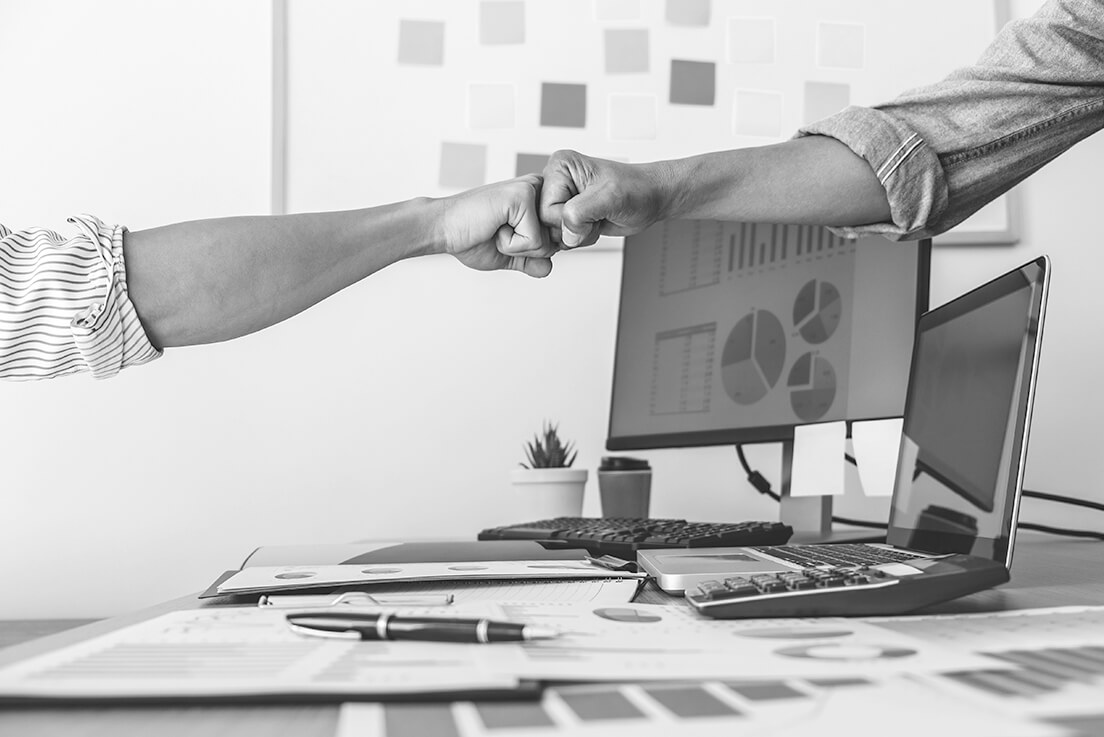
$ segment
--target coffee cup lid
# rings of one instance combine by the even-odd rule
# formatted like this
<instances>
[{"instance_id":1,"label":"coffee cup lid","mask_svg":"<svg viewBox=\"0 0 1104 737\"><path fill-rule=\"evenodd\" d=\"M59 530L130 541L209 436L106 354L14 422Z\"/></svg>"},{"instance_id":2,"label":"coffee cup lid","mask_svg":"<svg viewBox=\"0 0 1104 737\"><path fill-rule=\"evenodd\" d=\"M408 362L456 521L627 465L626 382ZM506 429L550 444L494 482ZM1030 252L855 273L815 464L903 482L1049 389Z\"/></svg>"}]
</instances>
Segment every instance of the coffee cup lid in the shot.
<instances>
[{"instance_id":1,"label":"coffee cup lid","mask_svg":"<svg viewBox=\"0 0 1104 737\"><path fill-rule=\"evenodd\" d=\"M603 456L599 471L650 470L650 463L645 459L622 456Z\"/></svg>"}]
</instances>

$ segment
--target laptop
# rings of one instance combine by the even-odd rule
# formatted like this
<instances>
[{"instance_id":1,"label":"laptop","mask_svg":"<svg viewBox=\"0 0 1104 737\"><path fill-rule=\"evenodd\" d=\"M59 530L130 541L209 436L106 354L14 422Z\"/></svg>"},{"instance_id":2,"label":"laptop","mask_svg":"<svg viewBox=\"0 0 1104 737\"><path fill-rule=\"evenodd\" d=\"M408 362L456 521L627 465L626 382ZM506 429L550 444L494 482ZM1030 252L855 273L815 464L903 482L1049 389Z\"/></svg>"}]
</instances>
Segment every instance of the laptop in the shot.
<instances>
[{"instance_id":1,"label":"laptop","mask_svg":"<svg viewBox=\"0 0 1104 737\"><path fill-rule=\"evenodd\" d=\"M1011 566L1051 268L1049 258L1044 255L920 316L913 350L896 476L885 543L788 545L734 548L645 550L638 553L639 562L666 592L679 593L704 581L829 566L875 565L964 553Z\"/></svg>"}]
</instances>

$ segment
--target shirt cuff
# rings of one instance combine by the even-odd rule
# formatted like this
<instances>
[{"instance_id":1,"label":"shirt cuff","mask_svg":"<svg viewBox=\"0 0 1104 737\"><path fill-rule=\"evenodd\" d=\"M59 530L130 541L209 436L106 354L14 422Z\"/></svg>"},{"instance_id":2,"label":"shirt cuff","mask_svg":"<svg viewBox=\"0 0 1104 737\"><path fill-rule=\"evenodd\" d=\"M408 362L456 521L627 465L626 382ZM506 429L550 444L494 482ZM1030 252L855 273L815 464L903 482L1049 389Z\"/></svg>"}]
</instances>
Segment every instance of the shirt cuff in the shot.
<instances>
[{"instance_id":1,"label":"shirt cuff","mask_svg":"<svg viewBox=\"0 0 1104 737\"><path fill-rule=\"evenodd\" d=\"M122 242L125 228L119 225L109 226L93 216L86 215L68 219L95 248L101 261L100 277L104 286L103 297L76 315L70 325L74 341L94 378L101 379L113 377L124 368L146 363L160 357L164 352L152 345L127 294L125 265Z\"/></svg>"},{"instance_id":2,"label":"shirt cuff","mask_svg":"<svg viewBox=\"0 0 1104 737\"><path fill-rule=\"evenodd\" d=\"M827 136L838 140L868 162L887 194L892 221L852 227L836 227L831 229L841 236L853 238L876 233L895 240L907 240L912 234L922 232L929 222L935 222L948 205L947 186L942 166L935 151L914 131L897 119L878 109L852 106L834 115L801 128L794 138L812 135Z\"/></svg>"}]
</instances>

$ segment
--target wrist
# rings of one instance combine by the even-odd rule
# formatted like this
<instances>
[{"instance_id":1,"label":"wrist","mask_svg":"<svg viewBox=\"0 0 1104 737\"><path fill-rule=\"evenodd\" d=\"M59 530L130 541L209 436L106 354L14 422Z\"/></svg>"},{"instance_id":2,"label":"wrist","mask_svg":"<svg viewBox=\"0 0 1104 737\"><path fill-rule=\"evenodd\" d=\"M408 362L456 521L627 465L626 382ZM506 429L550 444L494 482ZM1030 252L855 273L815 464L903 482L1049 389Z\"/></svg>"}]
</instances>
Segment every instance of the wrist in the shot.
<instances>
[{"instance_id":1,"label":"wrist","mask_svg":"<svg viewBox=\"0 0 1104 737\"><path fill-rule=\"evenodd\" d=\"M447 253L448 235L445 225L448 211L450 198L417 197L410 201L415 215L422 227L418 228L419 235L414 245L415 251L411 256Z\"/></svg>"},{"instance_id":2,"label":"wrist","mask_svg":"<svg viewBox=\"0 0 1104 737\"><path fill-rule=\"evenodd\" d=\"M686 204L688 188L684 184L688 180L687 159L681 160L659 161L643 165L643 171L649 180L649 184L653 194L651 208L656 221L683 218L688 205Z\"/></svg>"}]
</instances>

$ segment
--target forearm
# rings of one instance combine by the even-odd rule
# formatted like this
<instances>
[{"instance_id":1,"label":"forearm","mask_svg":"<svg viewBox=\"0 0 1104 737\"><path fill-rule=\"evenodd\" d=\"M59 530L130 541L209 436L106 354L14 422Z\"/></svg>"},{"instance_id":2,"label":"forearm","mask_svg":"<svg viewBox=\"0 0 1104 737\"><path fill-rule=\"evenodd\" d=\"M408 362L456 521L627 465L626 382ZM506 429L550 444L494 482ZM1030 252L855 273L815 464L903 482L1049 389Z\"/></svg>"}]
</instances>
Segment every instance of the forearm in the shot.
<instances>
[{"instance_id":1,"label":"forearm","mask_svg":"<svg viewBox=\"0 0 1104 737\"><path fill-rule=\"evenodd\" d=\"M711 219L839 225L857 225L883 221L889 217L889 207L885 191L867 162L837 140L827 137L811 136L775 145L718 152L651 165L665 204L662 218Z\"/></svg>"},{"instance_id":2,"label":"forearm","mask_svg":"<svg viewBox=\"0 0 1104 737\"><path fill-rule=\"evenodd\" d=\"M870 108L853 107L803 128L801 133L838 139L867 161L887 192L892 217L867 227L842 230L849 236L877 233L900 240L932 237L953 227L1084 138L1104 127L1104 77L1100 60L1104 57L1104 17L1099 0L1052 0L1034 16L1007 24L975 65L958 70L940 82L911 90L893 100Z\"/></svg>"},{"instance_id":3,"label":"forearm","mask_svg":"<svg viewBox=\"0 0 1104 737\"><path fill-rule=\"evenodd\" d=\"M222 341L257 331L286 319L388 265L405 258L439 251L443 247L435 229L440 200L421 199L364 210L279 216L236 217L188 222L128 233L124 240L128 293L152 342L160 348Z\"/></svg>"}]
</instances>

